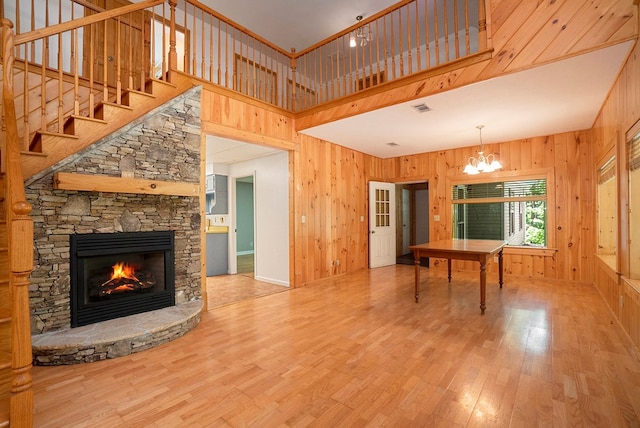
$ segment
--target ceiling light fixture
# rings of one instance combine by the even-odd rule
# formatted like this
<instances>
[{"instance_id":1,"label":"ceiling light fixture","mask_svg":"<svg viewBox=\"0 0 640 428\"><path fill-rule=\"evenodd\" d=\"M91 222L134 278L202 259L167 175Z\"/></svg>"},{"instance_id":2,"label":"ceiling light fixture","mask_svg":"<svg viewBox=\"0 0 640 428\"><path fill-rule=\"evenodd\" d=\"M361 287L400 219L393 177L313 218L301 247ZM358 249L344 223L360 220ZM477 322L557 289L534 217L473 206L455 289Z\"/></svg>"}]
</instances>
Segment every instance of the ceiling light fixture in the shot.
<instances>
[{"instance_id":1,"label":"ceiling light fixture","mask_svg":"<svg viewBox=\"0 0 640 428\"><path fill-rule=\"evenodd\" d=\"M369 25L365 25L365 26L358 28L355 32L350 35L349 42L349 46L352 48L358 46L364 46L373 39L372 33L369 27ZM363 15L357 15L356 19L358 23L363 19Z\"/></svg>"},{"instance_id":2,"label":"ceiling light fixture","mask_svg":"<svg viewBox=\"0 0 640 428\"><path fill-rule=\"evenodd\" d=\"M493 154L484 155L482 138L482 129L485 125L479 125L475 128L479 129L480 145L480 150L478 153L478 158L473 157L469 157L468 162L463 171L465 174L474 175L483 172L494 172L494 171L502 168L501 164Z\"/></svg>"}]
</instances>

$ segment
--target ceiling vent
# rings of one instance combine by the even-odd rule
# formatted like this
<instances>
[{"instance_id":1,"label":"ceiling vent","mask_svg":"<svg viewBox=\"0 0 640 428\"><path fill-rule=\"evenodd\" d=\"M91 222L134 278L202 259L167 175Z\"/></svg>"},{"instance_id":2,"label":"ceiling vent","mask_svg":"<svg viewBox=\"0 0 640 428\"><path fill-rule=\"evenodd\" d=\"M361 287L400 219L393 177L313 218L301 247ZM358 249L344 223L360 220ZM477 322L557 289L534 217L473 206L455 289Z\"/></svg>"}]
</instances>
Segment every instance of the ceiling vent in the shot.
<instances>
[{"instance_id":1,"label":"ceiling vent","mask_svg":"<svg viewBox=\"0 0 640 428\"><path fill-rule=\"evenodd\" d=\"M426 105L425 103L420 103L422 104L413 105L412 107L419 113L424 113L432 110L431 109L431 108Z\"/></svg>"},{"instance_id":2,"label":"ceiling vent","mask_svg":"<svg viewBox=\"0 0 640 428\"><path fill-rule=\"evenodd\" d=\"M399 144L394 142L388 142L390 143L386 143L386 145L392 147L399 146Z\"/></svg>"}]
</instances>

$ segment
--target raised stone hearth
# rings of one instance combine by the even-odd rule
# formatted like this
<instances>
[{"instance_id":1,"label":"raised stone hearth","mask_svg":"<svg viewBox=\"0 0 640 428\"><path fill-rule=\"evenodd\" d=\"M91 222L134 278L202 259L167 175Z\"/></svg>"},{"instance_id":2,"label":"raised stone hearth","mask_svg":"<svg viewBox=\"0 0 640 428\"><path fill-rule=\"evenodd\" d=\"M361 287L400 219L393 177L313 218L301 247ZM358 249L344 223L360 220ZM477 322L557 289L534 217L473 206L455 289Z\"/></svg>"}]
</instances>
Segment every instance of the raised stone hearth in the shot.
<instances>
[{"instance_id":1,"label":"raised stone hearth","mask_svg":"<svg viewBox=\"0 0 640 428\"><path fill-rule=\"evenodd\" d=\"M32 337L34 361L35 365L59 365L92 362L119 357L142 351L168 342L181 336L192 329L199 323L202 307L202 300L197 300L176 306L96 323L87 326L36 335Z\"/></svg>"},{"instance_id":2,"label":"raised stone hearth","mask_svg":"<svg viewBox=\"0 0 640 428\"><path fill-rule=\"evenodd\" d=\"M33 207L31 215L34 221L34 269L30 278L30 303L35 364L64 364L94 361L124 355L146 349L180 336L197 325L202 305L201 296L202 273L201 264L201 209L199 196L182 196L178 194L150 194L142 192L112 192L64 190L55 185L55 174L60 173L196 184L200 182L201 168L200 87L190 90L125 126L118 131L25 181L27 198ZM119 234L123 232L163 232L170 231L175 235L174 254L174 306L151 312L101 322L71 329L70 276L70 236L81 234Z\"/></svg>"}]
</instances>

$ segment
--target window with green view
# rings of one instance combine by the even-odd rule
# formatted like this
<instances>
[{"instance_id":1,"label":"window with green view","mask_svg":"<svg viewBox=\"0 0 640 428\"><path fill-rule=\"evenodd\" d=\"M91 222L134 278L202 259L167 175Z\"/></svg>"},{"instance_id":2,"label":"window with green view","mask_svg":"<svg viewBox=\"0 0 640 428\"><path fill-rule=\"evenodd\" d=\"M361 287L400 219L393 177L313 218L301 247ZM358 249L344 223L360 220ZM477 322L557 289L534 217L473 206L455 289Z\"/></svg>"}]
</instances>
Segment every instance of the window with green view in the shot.
<instances>
[{"instance_id":1,"label":"window with green view","mask_svg":"<svg viewBox=\"0 0 640 428\"><path fill-rule=\"evenodd\" d=\"M503 240L512 245L538 246L542 247L547 245L546 184L546 179L533 179L514 181L500 181L484 183L458 184L452 186L452 205L453 237L457 239L482 239Z\"/></svg>"}]
</instances>

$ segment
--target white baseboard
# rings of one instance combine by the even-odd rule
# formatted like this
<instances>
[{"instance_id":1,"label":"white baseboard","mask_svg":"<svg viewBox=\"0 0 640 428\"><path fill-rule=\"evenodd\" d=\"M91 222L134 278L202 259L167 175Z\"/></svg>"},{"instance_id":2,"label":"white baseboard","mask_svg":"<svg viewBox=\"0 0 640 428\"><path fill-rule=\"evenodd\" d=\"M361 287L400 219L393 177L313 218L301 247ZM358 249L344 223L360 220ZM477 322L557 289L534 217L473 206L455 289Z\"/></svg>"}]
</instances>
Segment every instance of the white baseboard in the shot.
<instances>
[{"instance_id":1,"label":"white baseboard","mask_svg":"<svg viewBox=\"0 0 640 428\"><path fill-rule=\"evenodd\" d=\"M276 285L284 286L285 287L289 287L289 283L288 281L284 281L268 278L263 277L259 276L255 276L254 279L260 281Z\"/></svg>"}]
</instances>

